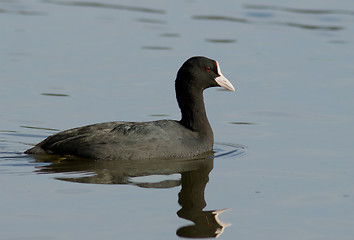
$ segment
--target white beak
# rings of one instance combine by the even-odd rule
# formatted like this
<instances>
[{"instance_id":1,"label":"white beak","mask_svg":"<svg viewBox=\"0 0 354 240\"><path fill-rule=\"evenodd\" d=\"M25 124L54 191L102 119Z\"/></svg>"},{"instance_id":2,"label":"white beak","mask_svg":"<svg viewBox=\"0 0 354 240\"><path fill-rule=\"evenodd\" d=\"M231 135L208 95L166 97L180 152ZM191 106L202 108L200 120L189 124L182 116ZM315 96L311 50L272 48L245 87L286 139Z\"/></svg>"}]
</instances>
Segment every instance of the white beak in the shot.
<instances>
[{"instance_id":1,"label":"white beak","mask_svg":"<svg viewBox=\"0 0 354 240\"><path fill-rule=\"evenodd\" d=\"M232 91L233 91L234 93L235 89L231 83L224 77L220 70L220 68L218 62L216 61L217 68L217 72L219 76L220 77L216 77L215 80L219 86L220 86L227 90Z\"/></svg>"}]
</instances>

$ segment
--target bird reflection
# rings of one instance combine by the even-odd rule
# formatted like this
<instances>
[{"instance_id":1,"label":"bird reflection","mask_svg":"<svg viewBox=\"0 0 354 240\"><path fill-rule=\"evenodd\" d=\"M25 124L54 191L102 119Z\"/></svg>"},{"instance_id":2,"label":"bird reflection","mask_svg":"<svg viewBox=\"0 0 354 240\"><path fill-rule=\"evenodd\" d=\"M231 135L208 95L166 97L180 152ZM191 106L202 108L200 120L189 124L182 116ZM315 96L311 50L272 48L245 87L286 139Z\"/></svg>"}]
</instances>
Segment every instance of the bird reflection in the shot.
<instances>
[{"instance_id":1,"label":"bird reflection","mask_svg":"<svg viewBox=\"0 0 354 240\"><path fill-rule=\"evenodd\" d=\"M52 155L35 156L38 164L36 172L41 173L67 173L75 177L56 178L60 180L73 182L99 184L129 184L147 188L171 188L181 185L181 190L178 195L178 202L182 208L176 213L179 217L193 222L193 224L180 227L176 232L179 237L194 238L214 238L220 235L229 224L221 222L217 217L227 209L207 211L202 211L206 206L206 202L204 197L205 187L209 180L209 174L213 168L214 156L214 152L209 152L200 158L195 160L185 159L166 160L160 159L137 161L97 161L84 159L56 157ZM135 178L142 177L155 176L156 175L161 176L157 182L141 181L134 181ZM181 178L176 180L163 178L164 175L181 174Z\"/></svg>"},{"instance_id":2,"label":"bird reflection","mask_svg":"<svg viewBox=\"0 0 354 240\"><path fill-rule=\"evenodd\" d=\"M177 235L181 237L196 238L200 238L217 237L222 233L224 228L230 225L222 222L217 218L219 214L226 210L203 211L206 205L206 202L204 198L204 194L206 185L209 180L209 174L213 167L213 158L205 159L204 164L201 164L198 169L184 172L181 173L181 183L182 187L179 193L178 201L182 208L176 213L180 217L191 221L195 224L182 227L177 230Z\"/></svg>"}]
</instances>

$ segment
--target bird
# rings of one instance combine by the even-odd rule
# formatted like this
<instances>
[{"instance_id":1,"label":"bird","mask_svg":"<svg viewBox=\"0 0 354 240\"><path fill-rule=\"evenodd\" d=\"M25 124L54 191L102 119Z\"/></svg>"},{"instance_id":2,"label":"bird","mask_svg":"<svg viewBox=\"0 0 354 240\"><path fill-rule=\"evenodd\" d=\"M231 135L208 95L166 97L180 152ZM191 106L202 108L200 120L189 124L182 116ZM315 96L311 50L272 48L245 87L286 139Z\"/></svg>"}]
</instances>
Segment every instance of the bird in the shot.
<instances>
[{"instance_id":1,"label":"bird","mask_svg":"<svg viewBox=\"0 0 354 240\"><path fill-rule=\"evenodd\" d=\"M202 56L194 56L185 61L177 72L175 83L176 98L181 112L181 120L160 120L144 122L126 122L122 121L98 123L94 124L62 131L48 137L33 147L24 152L27 154L44 154L57 155L63 157L74 157L98 160L128 160L184 158L192 159L213 150L214 140L213 132L207 117L203 95L204 90L211 87L221 87L227 90L235 92L235 88L230 82L221 72L218 61Z\"/></svg>"}]
</instances>

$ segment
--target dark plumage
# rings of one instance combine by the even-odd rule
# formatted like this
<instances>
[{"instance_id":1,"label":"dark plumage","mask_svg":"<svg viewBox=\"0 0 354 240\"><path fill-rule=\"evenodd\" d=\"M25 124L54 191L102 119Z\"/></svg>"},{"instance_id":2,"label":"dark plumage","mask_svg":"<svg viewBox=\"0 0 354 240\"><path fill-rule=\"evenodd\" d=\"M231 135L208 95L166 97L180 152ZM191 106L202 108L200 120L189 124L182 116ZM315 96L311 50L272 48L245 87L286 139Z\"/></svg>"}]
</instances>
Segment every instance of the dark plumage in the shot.
<instances>
[{"instance_id":1,"label":"dark plumage","mask_svg":"<svg viewBox=\"0 0 354 240\"><path fill-rule=\"evenodd\" d=\"M70 155L80 157L93 159L122 160L156 158L192 158L198 155L213 149L213 133L207 118L203 98L203 90L210 87L221 86L230 91L234 91L232 84L221 74L219 66L216 61L203 57L192 57L184 63L178 71L175 83L176 95L178 103L182 113L182 117L180 121L170 120L162 120L147 122L108 122L95 124L63 131L48 137L34 147L26 151L27 154L43 154Z\"/></svg>"}]
</instances>

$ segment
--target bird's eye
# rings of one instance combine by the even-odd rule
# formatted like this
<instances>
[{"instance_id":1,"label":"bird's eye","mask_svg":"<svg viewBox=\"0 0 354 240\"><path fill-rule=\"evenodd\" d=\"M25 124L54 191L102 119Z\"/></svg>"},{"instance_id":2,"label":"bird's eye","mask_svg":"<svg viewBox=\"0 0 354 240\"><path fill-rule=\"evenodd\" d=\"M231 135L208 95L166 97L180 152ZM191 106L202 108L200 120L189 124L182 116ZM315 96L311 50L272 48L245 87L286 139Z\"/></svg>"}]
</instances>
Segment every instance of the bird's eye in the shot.
<instances>
[{"instance_id":1,"label":"bird's eye","mask_svg":"<svg viewBox=\"0 0 354 240\"><path fill-rule=\"evenodd\" d=\"M208 72L211 71L211 67L206 67L206 71Z\"/></svg>"}]
</instances>

